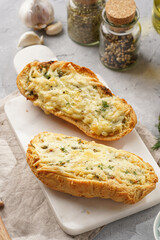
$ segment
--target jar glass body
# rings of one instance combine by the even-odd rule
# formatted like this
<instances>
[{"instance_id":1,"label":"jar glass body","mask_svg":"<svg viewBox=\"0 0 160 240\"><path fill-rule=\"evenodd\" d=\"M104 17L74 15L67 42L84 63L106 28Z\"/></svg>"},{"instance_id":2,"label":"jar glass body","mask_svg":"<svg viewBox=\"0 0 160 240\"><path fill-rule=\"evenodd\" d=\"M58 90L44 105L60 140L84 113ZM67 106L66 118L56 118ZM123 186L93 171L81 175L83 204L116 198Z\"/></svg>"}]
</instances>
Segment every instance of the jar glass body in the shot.
<instances>
[{"instance_id":1,"label":"jar glass body","mask_svg":"<svg viewBox=\"0 0 160 240\"><path fill-rule=\"evenodd\" d=\"M139 13L137 9L136 12L135 18L131 23L123 25L116 25L109 22L106 16L105 9L104 9L102 13L102 20L103 18L100 28L100 40L99 51L101 62L107 67L116 70L125 70L129 67L135 63L138 57L140 41L141 31L141 26L139 22L138 21L139 17Z\"/></svg>"},{"instance_id":2,"label":"jar glass body","mask_svg":"<svg viewBox=\"0 0 160 240\"><path fill-rule=\"evenodd\" d=\"M67 9L67 15L68 33L70 38L74 41L82 45L94 45L98 43L99 41L99 29L102 19L102 12L105 2L105 0L68 0Z\"/></svg>"},{"instance_id":3,"label":"jar glass body","mask_svg":"<svg viewBox=\"0 0 160 240\"><path fill-rule=\"evenodd\" d=\"M152 15L152 22L154 27L156 31L160 34L160 0L153 0L153 4Z\"/></svg>"}]
</instances>

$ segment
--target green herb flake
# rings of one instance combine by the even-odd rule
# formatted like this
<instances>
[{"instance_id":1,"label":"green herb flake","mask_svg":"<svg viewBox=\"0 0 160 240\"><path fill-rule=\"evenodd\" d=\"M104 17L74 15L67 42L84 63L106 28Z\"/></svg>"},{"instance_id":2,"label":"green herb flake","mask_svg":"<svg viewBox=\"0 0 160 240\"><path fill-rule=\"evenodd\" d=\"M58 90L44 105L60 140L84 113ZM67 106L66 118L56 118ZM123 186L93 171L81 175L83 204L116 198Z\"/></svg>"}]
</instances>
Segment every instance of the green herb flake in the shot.
<instances>
[{"instance_id":1,"label":"green herb flake","mask_svg":"<svg viewBox=\"0 0 160 240\"><path fill-rule=\"evenodd\" d=\"M89 170L89 168L87 167L84 169Z\"/></svg>"},{"instance_id":2,"label":"green herb flake","mask_svg":"<svg viewBox=\"0 0 160 240\"><path fill-rule=\"evenodd\" d=\"M69 152L63 147L59 149L61 150L61 151L65 153Z\"/></svg>"},{"instance_id":3,"label":"green herb flake","mask_svg":"<svg viewBox=\"0 0 160 240\"><path fill-rule=\"evenodd\" d=\"M128 174L130 172L127 170L126 169L125 174Z\"/></svg>"},{"instance_id":4,"label":"green herb flake","mask_svg":"<svg viewBox=\"0 0 160 240\"><path fill-rule=\"evenodd\" d=\"M81 144L82 142L82 140L80 138L78 141L78 144Z\"/></svg>"},{"instance_id":5,"label":"green herb flake","mask_svg":"<svg viewBox=\"0 0 160 240\"><path fill-rule=\"evenodd\" d=\"M114 167L114 166L109 165L108 168L112 170Z\"/></svg>"},{"instance_id":6,"label":"green herb flake","mask_svg":"<svg viewBox=\"0 0 160 240\"><path fill-rule=\"evenodd\" d=\"M106 101L102 101L102 106L101 111L106 111L106 108L110 107L109 106L107 102Z\"/></svg>"},{"instance_id":7,"label":"green herb flake","mask_svg":"<svg viewBox=\"0 0 160 240\"><path fill-rule=\"evenodd\" d=\"M137 172L135 171L132 173L135 175L137 175Z\"/></svg>"},{"instance_id":8,"label":"green herb flake","mask_svg":"<svg viewBox=\"0 0 160 240\"><path fill-rule=\"evenodd\" d=\"M49 75L47 71L44 75L45 78L50 79L51 77L50 73Z\"/></svg>"},{"instance_id":9,"label":"green herb flake","mask_svg":"<svg viewBox=\"0 0 160 240\"><path fill-rule=\"evenodd\" d=\"M97 166L99 167L97 168L101 168L99 169L103 170L103 164L101 164Z\"/></svg>"}]
</instances>

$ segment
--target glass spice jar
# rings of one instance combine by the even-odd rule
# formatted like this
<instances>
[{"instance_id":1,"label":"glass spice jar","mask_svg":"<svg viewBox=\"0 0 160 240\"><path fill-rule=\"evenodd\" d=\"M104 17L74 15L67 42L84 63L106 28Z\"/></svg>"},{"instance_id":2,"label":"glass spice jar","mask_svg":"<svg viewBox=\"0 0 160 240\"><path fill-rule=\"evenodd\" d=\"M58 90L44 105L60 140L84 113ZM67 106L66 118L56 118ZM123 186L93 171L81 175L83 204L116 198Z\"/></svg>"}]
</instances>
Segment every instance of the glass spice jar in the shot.
<instances>
[{"instance_id":1,"label":"glass spice jar","mask_svg":"<svg viewBox=\"0 0 160 240\"><path fill-rule=\"evenodd\" d=\"M70 38L74 41L82 45L86 45L90 46L95 45L99 43L99 29L102 19L102 11L104 7L105 3L105 0L68 0L67 10L68 20L67 18L68 28L68 33Z\"/></svg>"},{"instance_id":2,"label":"glass spice jar","mask_svg":"<svg viewBox=\"0 0 160 240\"><path fill-rule=\"evenodd\" d=\"M156 31L160 34L160 0L154 0L153 2L152 17L152 22L154 27Z\"/></svg>"},{"instance_id":3,"label":"glass spice jar","mask_svg":"<svg viewBox=\"0 0 160 240\"><path fill-rule=\"evenodd\" d=\"M139 48L140 42L141 30L141 26L139 22L138 23L139 17L139 12L135 5L135 15L132 11L132 16L128 17L129 15L125 18L125 9L123 5L117 9L123 9L123 15L122 19L116 19L116 14L114 14L115 19L110 17L106 12L109 9L103 9L102 14L102 22L100 28L100 40L99 51L101 62L107 67L114 70L125 70L135 63L138 57ZM121 0L112 0L115 4L115 8L117 12L116 3L119 2L119 4ZM113 13L113 9L111 9L111 13ZM125 0L122 1L125 3ZM120 16L120 13L117 14Z\"/></svg>"}]
</instances>

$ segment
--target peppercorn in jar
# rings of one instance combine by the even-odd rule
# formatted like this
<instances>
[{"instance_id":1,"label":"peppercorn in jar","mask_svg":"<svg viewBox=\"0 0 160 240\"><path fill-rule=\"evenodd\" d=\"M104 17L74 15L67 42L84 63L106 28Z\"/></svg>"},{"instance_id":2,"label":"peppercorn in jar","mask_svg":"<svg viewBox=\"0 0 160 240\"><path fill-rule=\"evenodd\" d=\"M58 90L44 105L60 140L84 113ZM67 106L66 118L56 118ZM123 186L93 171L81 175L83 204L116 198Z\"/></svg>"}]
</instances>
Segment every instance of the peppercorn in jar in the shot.
<instances>
[{"instance_id":1,"label":"peppercorn in jar","mask_svg":"<svg viewBox=\"0 0 160 240\"><path fill-rule=\"evenodd\" d=\"M105 0L68 0L67 12L68 16L68 33L71 39L76 42L82 45L95 45L99 43L99 29L102 19L102 11L105 4Z\"/></svg>"},{"instance_id":2,"label":"peppercorn in jar","mask_svg":"<svg viewBox=\"0 0 160 240\"><path fill-rule=\"evenodd\" d=\"M134 1L135 0L108 0L106 3L105 8L102 13L102 21L100 29L100 44L99 49L100 57L101 61L105 66L114 70L124 70L126 69L135 63L138 57L139 47L140 43L141 27L139 21L138 23L139 17L139 12Z\"/></svg>"}]
</instances>

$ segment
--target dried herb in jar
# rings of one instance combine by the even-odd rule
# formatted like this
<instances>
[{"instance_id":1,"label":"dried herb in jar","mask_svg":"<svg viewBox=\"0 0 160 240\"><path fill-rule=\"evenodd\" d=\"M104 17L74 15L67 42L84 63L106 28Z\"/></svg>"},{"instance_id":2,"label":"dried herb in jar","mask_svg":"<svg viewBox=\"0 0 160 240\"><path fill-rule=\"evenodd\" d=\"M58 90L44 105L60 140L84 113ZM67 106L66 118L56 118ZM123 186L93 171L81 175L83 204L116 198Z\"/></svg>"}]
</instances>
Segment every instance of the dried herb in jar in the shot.
<instances>
[{"instance_id":1,"label":"dried herb in jar","mask_svg":"<svg viewBox=\"0 0 160 240\"><path fill-rule=\"evenodd\" d=\"M134 35L130 34L123 36L119 36L111 34L106 34L104 37L104 53L102 57L101 55L101 61L107 66L114 69L125 69L127 68L134 63L135 63L138 57L138 48L139 44L135 41L133 36Z\"/></svg>"},{"instance_id":2,"label":"dried herb in jar","mask_svg":"<svg viewBox=\"0 0 160 240\"><path fill-rule=\"evenodd\" d=\"M126 0L120 1L122 0L108 0L102 14L103 19L100 30L100 49L99 47L100 54L100 58L103 64L108 67L112 69L118 70L122 70L126 69L135 63L138 57L139 45L140 41L141 29L139 22L138 24L139 15L138 8L136 11L136 6L134 0L129 0L131 1Z\"/></svg>"},{"instance_id":3,"label":"dried herb in jar","mask_svg":"<svg viewBox=\"0 0 160 240\"><path fill-rule=\"evenodd\" d=\"M68 7L68 33L71 39L76 42L83 45L93 45L98 43L99 39L99 29L102 18L102 11L104 4L105 0L69 0Z\"/></svg>"}]
</instances>

